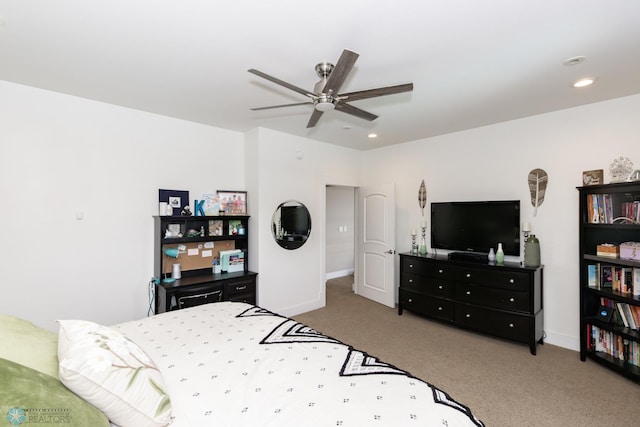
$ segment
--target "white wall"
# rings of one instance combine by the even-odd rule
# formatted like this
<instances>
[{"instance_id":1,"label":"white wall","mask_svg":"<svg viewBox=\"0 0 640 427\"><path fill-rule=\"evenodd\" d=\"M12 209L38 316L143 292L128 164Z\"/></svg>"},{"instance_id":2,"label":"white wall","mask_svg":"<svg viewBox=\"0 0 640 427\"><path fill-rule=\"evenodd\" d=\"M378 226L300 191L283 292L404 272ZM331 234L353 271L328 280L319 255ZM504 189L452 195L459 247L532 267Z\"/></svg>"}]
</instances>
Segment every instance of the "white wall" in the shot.
<instances>
[{"instance_id":1,"label":"white wall","mask_svg":"<svg viewBox=\"0 0 640 427\"><path fill-rule=\"evenodd\" d=\"M188 190L192 200L217 189L244 189L244 149L243 134L0 81L0 190L2 234L0 248L1 291L0 312L24 317L46 328L58 330L54 320L62 318L82 318L111 324L145 316L147 312L147 285L153 273L153 216L158 214L158 188ZM80 211L85 219L75 219Z\"/></svg>"},{"instance_id":2,"label":"white wall","mask_svg":"<svg viewBox=\"0 0 640 427\"><path fill-rule=\"evenodd\" d=\"M397 250L404 251L410 250L410 229L419 227L421 216L417 198L419 184L423 178L427 186L428 202L447 201L521 199L522 221L531 221L534 234L540 238L542 261L544 265L544 322L548 342L573 349L579 347L578 254L578 195L575 187L581 185L582 170L605 169L605 180L609 183L608 167L615 157L626 156L635 162L635 168L640 168L640 95L637 95L442 136L370 151L363 153L363 181L369 185L392 177L396 185ZM549 174L549 180L545 200L534 218L526 176L533 168L542 168ZM379 170L386 170L382 177Z\"/></svg>"},{"instance_id":3,"label":"white wall","mask_svg":"<svg viewBox=\"0 0 640 427\"><path fill-rule=\"evenodd\" d=\"M0 251L1 290L0 313L19 315L55 331L55 318L84 318L111 324L147 315L147 285L153 270L152 215L156 215L158 188L189 190L192 198L216 189L247 189L249 196L251 268L258 272L258 302L269 309L291 316L324 305L326 185L358 186L393 181L396 189L397 251L407 251L410 246L410 230L421 223L416 191L425 178L429 202L450 200L521 199L523 208L522 221L529 220L541 241L542 260L545 265L545 327L549 342L574 349L578 346L577 190L583 170L607 168L614 158L627 155L640 168L640 95L628 97L380 149L362 152L259 128L245 134L205 126L0 81L0 188L2 236ZM290 199L301 200L311 211L313 227L310 239L300 250L287 251L276 245L270 233L271 215L280 202ZM530 169L545 168L550 178L545 201L534 219L526 179ZM78 212L84 213L84 220L75 220Z\"/></svg>"},{"instance_id":4,"label":"white wall","mask_svg":"<svg viewBox=\"0 0 640 427\"><path fill-rule=\"evenodd\" d=\"M340 277L353 273L355 261L354 253L355 247L355 189L352 187L338 186L327 186L326 191L326 277L328 279Z\"/></svg>"},{"instance_id":5,"label":"white wall","mask_svg":"<svg viewBox=\"0 0 640 427\"><path fill-rule=\"evenodd\" d=\"M252 189L253 198L258 197L259 211L250 210L256 219L250 229L257 241L259 260L254 264L255 259L251 257L250 266L259 272L258 303L267 309L290 316L325 306L325 254L324 250L325 228L326 184L358 186L361 152L261 128L249 133L246 139L246 152L252 171L247 173L247 187ZM309 239L301 248L291 251L279 247L271 236L271 218L278 205L286 200L296 200L304 204L311 213L312 229Z\"/></svg>"}]
</instances>

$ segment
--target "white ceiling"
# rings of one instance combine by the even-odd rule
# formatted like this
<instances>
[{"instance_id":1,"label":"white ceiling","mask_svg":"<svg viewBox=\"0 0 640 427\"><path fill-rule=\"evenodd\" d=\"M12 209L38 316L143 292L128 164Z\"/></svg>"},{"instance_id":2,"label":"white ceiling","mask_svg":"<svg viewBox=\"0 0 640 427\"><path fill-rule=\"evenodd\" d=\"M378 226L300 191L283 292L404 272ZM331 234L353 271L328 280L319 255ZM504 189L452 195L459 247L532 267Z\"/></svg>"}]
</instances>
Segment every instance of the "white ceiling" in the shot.
<instances>
[{"instance_id":1,"label":"white ceiling","mask_svg":"<svg viewBox=\"0 0 640 427\"><path fill-rule=\"evenodd\" d=\"M640 93L640 0L396 0L392 1L344 0L305 1L295 0L109 0L0 0L0 79L242 132L259 126L361 150L414 140L618 97ZM318 79L313 68L319 61L335 62L345 47L361 54L341 93L411 82L415 83L413 92L353 102L355 106L381 116L372 123L337 111L325 113L315 128L306 129L311 105L258 111L249 108L307 101L303 96L246 72L252 67L310 91ZM595 86L575 90L570 83L585 75L597 78ZM587 57L580 65L566 66L562 62L577 55ZM380 135L375 141L366 137L371 131Z\"/></svg>"}]
</instances>

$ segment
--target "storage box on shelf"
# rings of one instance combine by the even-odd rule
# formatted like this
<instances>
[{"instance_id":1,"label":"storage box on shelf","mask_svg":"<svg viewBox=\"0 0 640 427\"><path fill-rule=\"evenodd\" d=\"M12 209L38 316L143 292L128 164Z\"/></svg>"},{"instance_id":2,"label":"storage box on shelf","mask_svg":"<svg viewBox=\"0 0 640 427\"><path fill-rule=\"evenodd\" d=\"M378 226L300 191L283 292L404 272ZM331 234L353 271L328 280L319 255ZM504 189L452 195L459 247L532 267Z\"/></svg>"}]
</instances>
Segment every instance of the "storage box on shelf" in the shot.
<instances>
[{"instance_id":1,"label":"storage box on shelf","mask_svg":"<svg viewBox=\"0 0 640 427\"><path fill-rule=\"evenodd\" d=\"M242 301L256 305L256 283L257 273L248 270L248 259L249 216L194 216L180 217L154 216L154 274L160 281L156 286L155 312L159 313L211 302L226 301ZM242 251L233 258L233 268L226 266L230 272L214 272L214 260L218 261L216 266L221 270L220 253L232 254L238 251ZM175 263L179 263L180 278L171 281L163 281L172 277ZM167 248L172 255L178 258L167 256Z\"/></svg>"},{"instance_id":2,"label":"storage box on shelf","mask_svg":"<svg viewBox=\"0 0 640 427\"><path fill-rule=\"evenodd\" d=\"M402 314L404 309L457 326L515 341L529 344L531 353L536 355L536 343L543 343L543 267L523 267L518 263L507 262L502 265L492 265L465 261L451 260L446 257L430 255L400 254L400 281L398 313Z\"/></svg>"},{"instance_id":3,"label":"storage box on shelf","mask_svg":"<svg viewBox=\"0 0 640 427\"><path fill-rule=\"evenodd\" d=\"M640 181L579 187L580 313L580 357L583 362L589 358L635 381L640 382L640 262L633 254L634 242L640 242ZM603 317L602 313L613 313Z\"/></svg>"}]
</instances>

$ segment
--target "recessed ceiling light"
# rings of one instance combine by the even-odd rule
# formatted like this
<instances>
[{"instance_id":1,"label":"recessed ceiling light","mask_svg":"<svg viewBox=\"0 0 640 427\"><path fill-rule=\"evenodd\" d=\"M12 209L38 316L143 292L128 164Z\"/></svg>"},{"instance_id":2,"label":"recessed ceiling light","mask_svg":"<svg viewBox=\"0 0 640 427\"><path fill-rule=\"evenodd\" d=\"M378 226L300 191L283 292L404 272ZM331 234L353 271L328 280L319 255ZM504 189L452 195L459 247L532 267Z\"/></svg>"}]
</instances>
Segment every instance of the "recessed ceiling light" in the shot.
<instances>
[{"instance_id":1,"label":"recessed ceiling light","mask_svg":"<svg viewBox=\"0 0 640 427\"><path fill-rule=\"evenodd\" d=\"M586 87L592 85L595 81L595 79L591 78L583 78L573 83L573 87L577 88L581 88Z\"/></svg>"},{"instance_id":2,"label":"recessed ceiling light","mask_svg":"<svg viewBox=\"0 0 640 427\"><path fill-rule=\"evenodd\" d=\"M377 138L378 135L375 133L371 133L367 135L368 137L368 138L372 139Z\"/></svg>"},{"instance_id":3,"label":"recessed ceiling light","mask_svg":"<svg viewBox=\"0 0 640 427\"><path fill-rule=\"evenodd\" d=\"M575 56L564 61L563 64L565 66L572 66L577 65L582 63L586 60L586 56Z\"/></svg>"}]
</instances>

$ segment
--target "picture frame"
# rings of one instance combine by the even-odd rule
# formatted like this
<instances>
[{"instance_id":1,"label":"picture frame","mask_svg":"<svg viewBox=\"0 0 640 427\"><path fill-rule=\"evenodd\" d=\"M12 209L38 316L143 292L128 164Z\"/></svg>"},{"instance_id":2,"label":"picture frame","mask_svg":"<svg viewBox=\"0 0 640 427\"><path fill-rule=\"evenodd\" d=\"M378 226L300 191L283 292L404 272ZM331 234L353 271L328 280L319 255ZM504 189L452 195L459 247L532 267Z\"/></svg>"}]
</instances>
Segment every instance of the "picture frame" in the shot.
<instances>
[{"instance_id":1,"label":"picture frame","mask_svg":"<svg viewBox=\"0 0 640 427\"><path fill-rule=\"evenodd\" d=\"M220 208L220 213L227 215L247 215L247 191L238 191L218 190L217 194L219 198Z\"/></svg>"},{"instance_id":2,"label":"picture frame","mask_svg":"<svg viewBox=\"0 0 640 427\"><path fill-rule=\"evenodd\" d=\"M215 216L219 215L220 209L220 199L218 194L208 193L203 195L204 204L203 206L204 214L207 216Z\"/></svg>"},{"instance_id":3,"label":"picture frame","mask_svg":"<svg viewBox=\"0 0 640 427\"><path fill-rule=\"evenodd\" d=\"M221 220L209 220L208 223L208 235L211 236L223 236L224 234L223 225L223 221Z\"/></svg>"},{"instance_id":4,"label":"picture frame","mask_svg":"<svg viewBox=\"0 0 640 427\"><path fill-rule=\"evenodd\" d=\"M164 202L168 203L169 208L172 210L172 214L169 216L180 216L184 207L189 206L189 191L175 190L159 189L159 202Z\"/></svg>"},{"instance_id":5,"label":"picture frame","mask_svg":"<svg viewBox=\"0 0 640 427\"><path fill-rule=\"evenodd\" d=\"M583 184L584 186L604 184L604 173L602 168L597 170L583 171Z\"/></svg>"}]
</instances>

